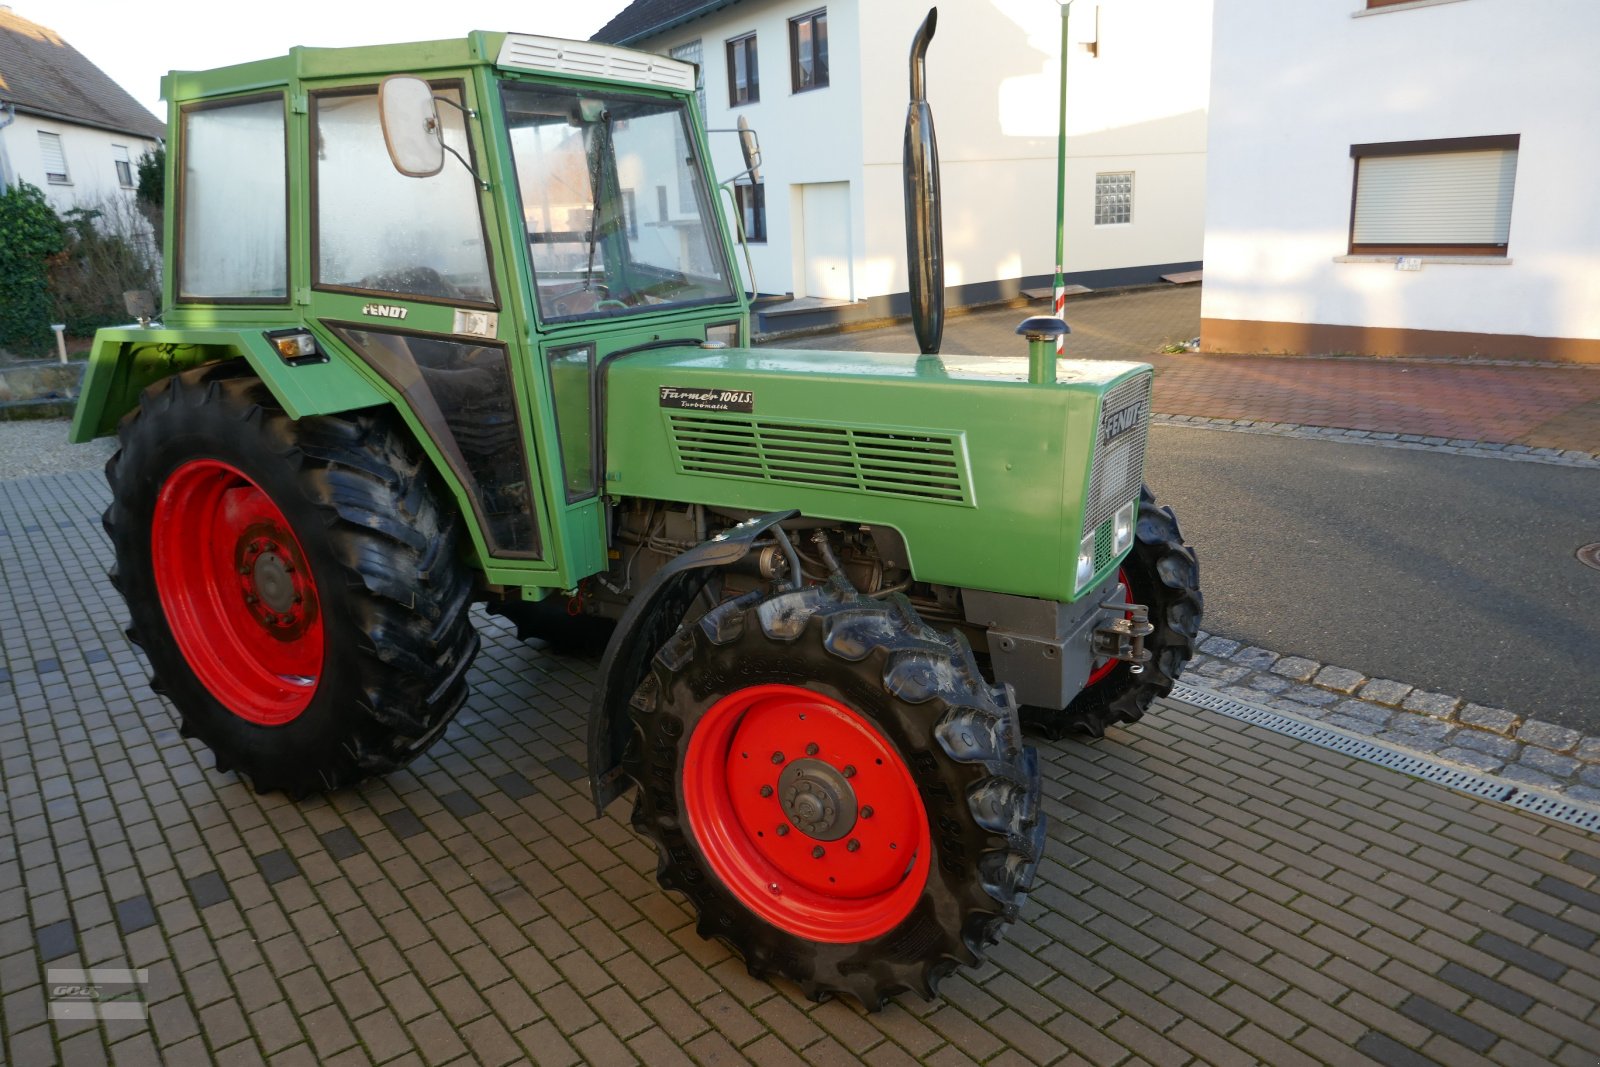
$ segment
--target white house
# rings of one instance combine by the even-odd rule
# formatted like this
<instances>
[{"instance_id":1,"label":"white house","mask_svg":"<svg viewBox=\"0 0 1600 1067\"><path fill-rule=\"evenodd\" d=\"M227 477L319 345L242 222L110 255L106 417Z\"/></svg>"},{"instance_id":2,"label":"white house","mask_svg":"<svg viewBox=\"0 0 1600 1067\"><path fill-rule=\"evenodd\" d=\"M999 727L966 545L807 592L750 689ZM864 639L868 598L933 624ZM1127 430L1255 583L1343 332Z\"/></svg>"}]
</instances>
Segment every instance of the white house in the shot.
<instances>
[{"instance_id":1,"label":"white house","mask_svg":"<svg viewBox=\"0 0 1600 1067\"><path fill-rule=\"evenodd\" d=\"M594 37L699 63L707 128L727 131L744 117L761 137L763 181L738 193L752 247L756 291L852 303L863 315L900 314L909 308L901 169L911 42L931 3L924 0L636 0ZM1070 23L1066 264L1069 281L1094 288L1142 282L1200 267L1211 0L1075 0ZM951 306L1012 297L1021 289L1049 285L1054 266L1062 8L1053 0L962 0L940 6L936 33L927 54L927 80L942 165L945 278ZM735 136L713 131L710 138L717 174L731 177L743 167Z\"/></svg>"},{"instance_id":2,"label":"white house","mask_svg":"<svg viewBox=\"0 0 1600 1067\"><path fill-rule=\"evenodd\" d=\"M58 213L77 207L94 208L116 197L128 197L137 184L137 160L165 137L165 125L52 30L25 19L7 7L0 7L0 185L7 188L22 180L41 189Z\"/></svg>"},{"instance_id":3,"label":"white house","mask_svg":"<svg viewBox=\"0 0 1600 1067\"><path fill-rule=\"evenodd\" d=\"M1212 64L1202 341L1205 351L1448 355L1600 362L1600 219L1594 187L1600 156L1594 118L1600 102L1600 3L1590 0L1228 0L1217 5Z\"/></svg>"}]
</instances>

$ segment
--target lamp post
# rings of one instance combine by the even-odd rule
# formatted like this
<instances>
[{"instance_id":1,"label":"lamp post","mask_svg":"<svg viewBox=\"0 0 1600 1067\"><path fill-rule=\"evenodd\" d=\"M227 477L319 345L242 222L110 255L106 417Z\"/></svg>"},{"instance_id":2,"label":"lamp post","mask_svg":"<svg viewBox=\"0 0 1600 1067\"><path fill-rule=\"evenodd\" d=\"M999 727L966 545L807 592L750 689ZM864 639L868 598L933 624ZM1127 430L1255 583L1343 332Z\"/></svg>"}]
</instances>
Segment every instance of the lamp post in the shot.
<instances>
[{"instance_id":1,"label":"lamp post","mask_svg":"<svg viewBox=\"0 0 1600 1067\"><path fill-rule=\"evenodd\" d=\"M1061 13L1061 66L1058 141L1057 207L1054 288L1054 316L1064 318L1065 289L1063 264L1064 256L1066 159L1066 127L1067 71L1069 45L1068 31L1071 0L1058 0ZM1065 354L1065 333L1055 337L1056 352L1058 359Z\"/></svg>"}]
</instances>

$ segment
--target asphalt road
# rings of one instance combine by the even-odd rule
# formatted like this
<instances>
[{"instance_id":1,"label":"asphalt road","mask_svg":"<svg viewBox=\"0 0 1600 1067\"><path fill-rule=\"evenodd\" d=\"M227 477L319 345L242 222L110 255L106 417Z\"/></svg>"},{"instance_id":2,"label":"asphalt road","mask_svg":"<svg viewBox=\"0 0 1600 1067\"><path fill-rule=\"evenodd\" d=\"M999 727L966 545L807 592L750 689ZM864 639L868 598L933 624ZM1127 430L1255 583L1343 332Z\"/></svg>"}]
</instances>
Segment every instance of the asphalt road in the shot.
<instances>
[{"instance_id":1,"label":"asphalt road","mask_svg":"<svg viewBox=\"0 0 1600 1067\"><path fill-rule=\"evenodd\" d=\"M1600 734L1600 573L1575 559L1577 547L1600 540L1600 471L1232 432L1155 427L1147 464L1147 479L1160 500L1175 507L1186 539L1199 551L1206 604L1205 629L1288 654L1296 654Z\"/></svg>"}]
</instances>

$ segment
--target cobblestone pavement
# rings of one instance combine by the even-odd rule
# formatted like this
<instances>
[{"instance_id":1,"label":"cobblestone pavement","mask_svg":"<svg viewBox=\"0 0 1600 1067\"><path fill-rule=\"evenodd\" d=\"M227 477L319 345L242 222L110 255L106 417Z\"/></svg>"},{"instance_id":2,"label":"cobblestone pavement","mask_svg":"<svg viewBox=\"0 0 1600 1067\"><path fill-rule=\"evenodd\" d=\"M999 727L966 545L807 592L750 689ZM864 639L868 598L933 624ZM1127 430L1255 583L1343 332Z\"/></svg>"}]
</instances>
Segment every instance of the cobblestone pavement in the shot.
<instances>
[{"instance_id":1,"label":"cobblestone pavement","mask_svg":"<svg viewBox=\"0 0 1600 1067\"><path fill-rule=\"evenodd\" d=\"M1069 299L1065 317L1072 327L1068 353L1075 358L1139 360L1156 366L1154 405L1160 414L1410 435L1435 439L1440 446L1482 442L1600 455L1600 367L1403 359L1278 357L1254 355L1162 354L1160 348L1199 334L1200 287L1190 286ZM1013 333L1018 322L1033 309L1000 308L951 317L946 324L944 351L953 354L1023 354L1026 346ZM775 341L779 345L823 349L917 351L910 325Z\"/></svg>"},{"instance_id":2,"label":"cobblestone pavement","mask_svg":"<svg viewBox=\"0 0 1600 1067\"><path fill-rule=\"evenodd\" d=\"M0 1044L9 1063L593 1063L1148 1064L1593 1064L1600 1053L1600 840L1563 825L1458 794L1213 714L1163 702L1146 721L1096 742L1042 744L1051 843L1023 919L982 969L948 981L936 1003L903 996L879 1014L803 1001L793 986L753 981L725 949L696 937L681 899L654 886L652 850L627 828L625 805L591 821L581 739L592 665L522 644L487 617L472 699L438 745L403 774L306 804L256 794L178 735L171 711L143 685L147 668L121 636L122 608L102 576L109 552L96 520L106 494L97 472L0 481L0 787ZM147 968L149 1021L51 1021L46 968Z\"/></svg>"}]
</instances>

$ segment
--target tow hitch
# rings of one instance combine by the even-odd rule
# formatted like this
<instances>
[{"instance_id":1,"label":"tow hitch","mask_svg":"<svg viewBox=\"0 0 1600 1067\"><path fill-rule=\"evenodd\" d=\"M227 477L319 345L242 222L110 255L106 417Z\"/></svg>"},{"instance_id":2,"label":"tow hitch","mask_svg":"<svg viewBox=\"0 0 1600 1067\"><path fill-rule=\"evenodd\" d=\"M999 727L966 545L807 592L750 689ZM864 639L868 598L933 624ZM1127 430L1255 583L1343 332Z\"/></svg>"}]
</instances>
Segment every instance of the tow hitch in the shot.
<instances>
[{"instance_id":1,"label":"tow hitch","mask_svg":"<svg viewBox=\"0 0 1600 1067\"><path fill-rule=\"evenodd\" d=\"M1118 613L1118 617L1109 623L1095 628L1092 637L1092 649L1096 656L1129 663L1130 674L1142 674L1152 655L1144 645L1145 638L1154 632L1154 626L1149 622L1149 608L1143 604L1106 602L1101 604L1101 608Z\"/></svg>"}]
</instances>

